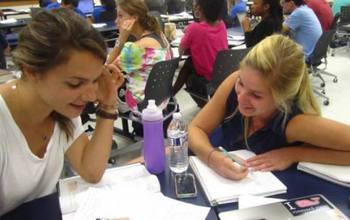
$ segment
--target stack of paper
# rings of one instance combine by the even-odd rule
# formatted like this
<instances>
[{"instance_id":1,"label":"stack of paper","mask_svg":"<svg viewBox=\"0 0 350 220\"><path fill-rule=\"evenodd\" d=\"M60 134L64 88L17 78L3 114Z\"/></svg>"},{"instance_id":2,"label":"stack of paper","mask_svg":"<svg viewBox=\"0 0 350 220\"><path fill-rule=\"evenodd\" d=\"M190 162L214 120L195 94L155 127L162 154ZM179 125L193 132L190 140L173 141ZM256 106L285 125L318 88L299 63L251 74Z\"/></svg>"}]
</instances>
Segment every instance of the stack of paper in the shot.
<instances>
[{"instance_id":1,"label":"stack of paper","mask_svg":"<svg viewBox=\"0 0 350 220\"><path fill-rule=\"evenodd\" d=\"M316 176L321 178L332 182L343 186L350 187L350 166L342 166L323 164L314 163L306 162L300 162L297 167L298 169Z\"/></svg>"},{"instance_id":2,"label":"stack of paper","mask_svg":"<svg viewBox=\"0 0 350 220\"><path fill-rule=\"evenodd\" d=\"M210 209L211 208L198 206L174 200L164 196L160 191L160 185L156 176L150 174L142 164L135 164L107 170L99 184L88 184L79 177L68 178L59 182L60 192L60 202L64 220L80 220L113 219L144 220L166 220L179 219L197 220L205 219Z\"/></svg>"},{"instance_id":3,"label":"stack of paper","mask_svg":"<svg viewBox=\"0 0 350 220\"><path fill-rule=\"evenodd\" d=\"M279 180L270 172L252 172L245 178L239 181L234 181L223 177L218 174L213 170L206 165L195 156L190 156L190 164L200 182L205 193L211 205L215 206L219 204L223 204L237 201L238 197L241 195L253 195L266 196L278 194L285 193L287 189L285 185ZM231 152L240 157L244 159L247 159L255 155L254 153L246 150L239 150Z\"/></svg>"}]
</instances>

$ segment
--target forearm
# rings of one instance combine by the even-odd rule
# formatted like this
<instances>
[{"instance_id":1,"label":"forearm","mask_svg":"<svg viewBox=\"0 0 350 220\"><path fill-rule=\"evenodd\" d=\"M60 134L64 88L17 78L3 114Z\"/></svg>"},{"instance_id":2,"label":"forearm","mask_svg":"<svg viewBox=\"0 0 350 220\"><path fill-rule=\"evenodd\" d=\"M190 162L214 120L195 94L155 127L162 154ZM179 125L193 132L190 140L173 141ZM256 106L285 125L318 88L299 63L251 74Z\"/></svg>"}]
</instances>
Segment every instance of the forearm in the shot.
<instances>
[{"instance_id":1,"label":"forearm","mask_svg":"<svg viewBox=\"0 0 350 220\"><path fill-rule=\"evenodd\" d=\"M295 162L303 161L310 162L321 163L339 165L350 165L350 152L348 152L337 150L328 149L317 147L307 146L304 146L300 147L295 147L291 148L291 151Z\"/></svg>"},{"instance_id":2,"label":"forearm","mask_svg":"<svg viewBox=\"0 0 350 220\"><path fill-rule=\"evenodd\" d=\"M213 151L213 147L210 142L208 135L203 130L198 127L194 125L190 125L188 129L189 129L189 146L192 151L206 164L208 164L209 154Z\"/></svg>"},{"instance_id":3,"label":"forearm","mask_svg":"<svg viewBox=\"0 0 350 220\"><path fill-rule=\"evenodd\" d=\"M85 148L82 157L82 164L84 176L83 176L87 181L94 182L98 182L102 177L106 168L107 162L110 156L111 151L112 141L113 128L114 120L98 118L97 120L95 129L92 137Z\"/></svg>"}]
</instances>

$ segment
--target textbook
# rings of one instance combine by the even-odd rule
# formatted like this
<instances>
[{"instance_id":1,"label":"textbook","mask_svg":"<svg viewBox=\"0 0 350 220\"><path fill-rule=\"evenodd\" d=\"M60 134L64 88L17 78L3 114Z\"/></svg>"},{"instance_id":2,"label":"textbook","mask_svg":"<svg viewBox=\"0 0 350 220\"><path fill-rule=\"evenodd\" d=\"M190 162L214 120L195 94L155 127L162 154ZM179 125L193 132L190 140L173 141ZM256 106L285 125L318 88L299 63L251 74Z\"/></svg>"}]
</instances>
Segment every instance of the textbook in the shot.
<instances>
[{"instance_id":1,"label":"textbook","mask_svg":"<svg viewBox=\"0 0 350 220\"><path fill-rule=\"evenodd\" d=\"M149 173L143 165L139 163L134 164L115 168L107 169L104 174L100 182L96 184L91 184L86 182L79 176L77 176L59 180L59 189L61 210L63 214L74 212L78 209L80 202L84 196L83 194L91 187L111 190L116 189L126 189L124 190L132 189L136 189L148 192L154 192L152 193L160 192L161 190L159 182L156 176Z\"/></svg>"},{"instance_id":2,"label":"textbook","mask_svg":"<svg viewBox=\"0 0 350 220\"><path fill-rule=\"evenodd\" d=\"M240 195L245 195L268 196L284 193L286 192L287 188L281 181L270 172L250 171L247 177L243 179L238 181L230 180L221 176L214 171L206 165L195 156L191 156L189 162L202 187L211 206L215 206L221 204L229 203L237 201ZM247 159L255 155L253 152L246 150L238 150L229 152L240 157L244 159Z\"/></svg>"},{"instance_id":3,"label":"textbook","mask_svg":"<svg viewBox=\"0 0 350 220\"><path fill-rule=\"evenodd\" d=\"M319 194L315 195L311 195L303 197L275 203L265 205L242 209L230 211L223 212L219 213L220 220L230 220L234 219L245 220L309 220L346 220L348 219L344 214L322 195Z\"/></svg>"},{"instance_id":4,"label":"textbook","mask_svg":"<svg viewBox=\"0 0 350 220\"><path fill-rule=\"evenodd\" d=\"M344 166L334 165L324 164L305 162L299 162L297 168L298 169L321 178L332 182L346 187L350 187L350 166Z\"/></svg>"}]
</instances>

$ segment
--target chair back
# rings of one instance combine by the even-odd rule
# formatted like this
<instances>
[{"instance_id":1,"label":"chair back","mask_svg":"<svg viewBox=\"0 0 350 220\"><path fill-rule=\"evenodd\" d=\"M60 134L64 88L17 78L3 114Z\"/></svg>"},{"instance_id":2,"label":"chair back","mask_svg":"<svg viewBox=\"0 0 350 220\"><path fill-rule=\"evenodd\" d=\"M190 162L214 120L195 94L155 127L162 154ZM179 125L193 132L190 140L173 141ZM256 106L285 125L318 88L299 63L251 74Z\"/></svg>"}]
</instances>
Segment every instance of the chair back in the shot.
<instances>
[{"instance_id":1,"label":"chair back","mask_svg":"<svg viewBox=\"0 0 350 220\"><path fill-rule=\"evenodd\" d=\"M317 42L313 52L308 61L311 65L315 66L320 64L322 59L326 57L327 57L328 47L329 47L334 35L336 31L336 30L333 29L326 32L323 32L321 36Z\"/></svg>"},{"instance_id":2,"label":"chair back","mask_svg":"<svg viewBox=\"0 0 350 220\"><path fill-rule=\"evenodd\" d=\"M340 13L340 22L342 25L347 24L349 24L350 22L350 6L341 6Z\"/></svg>"},{"instance_id":3,"label":"chair back","mask_svg":"<svg viewBox=\"0 0 350 220\"><path fill-rule=\"evenodd\" d=\"M147 80L145 90L145 97L143 101L138 104L138 108L140 112L147 106L148 100L153 99L155 100L157 105L159 105L165 100L172 97L173 89L172 85L175 72L178 66L179 58L175 58L168 60L159 62L154 65Z\"/></svg>"},{"instance_id":4,"label":"chair back","mask_svg":"<svg viewBox=\"0 0 350 220\"><path fill-rule=\"evenodd\" d=\"M338 12L339 13L336 13L334 17L330 27L329 30L333 30L337 28L338 23L340 19L340 15L342 15Z\"/></svg>"},{"instance_id":5,"label":"chair back","mask_svg":"<svg viewBox=\"0 0 350 220\"><path fill-rule=\"evenodd\" d=\"M230 49L219 51L214 62L212 79L208 87L208 96L212 96L221 83L232 73L237 70L238 70L240 62L247 54L250 50L250 48L247 48L243 49Z\"/></svg>"}]
</instances>

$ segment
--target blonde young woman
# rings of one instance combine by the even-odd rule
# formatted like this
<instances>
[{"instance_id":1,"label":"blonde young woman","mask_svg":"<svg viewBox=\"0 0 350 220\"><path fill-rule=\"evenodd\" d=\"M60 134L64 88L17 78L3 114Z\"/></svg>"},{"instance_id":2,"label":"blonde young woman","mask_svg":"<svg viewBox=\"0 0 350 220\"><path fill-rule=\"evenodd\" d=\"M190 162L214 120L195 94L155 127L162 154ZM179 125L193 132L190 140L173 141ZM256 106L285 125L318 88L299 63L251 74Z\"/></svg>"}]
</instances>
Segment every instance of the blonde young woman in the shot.
<instances>
[{"instance_id":1,"label":"blonde young woman","mask_svg":"<svg viewBox=\"0 0 350 220\"><path fill-rule=\"evenodd\" d=\"M300 161L304 161L345 165L350 165L350 126L321 117L319 107L313 95L308 76L302 48L288 38L281 35L274 35L266 38L253 48L241 63L241 67L224 81L211 100L195 118L189 126L189 142L191 150L206 164L222 176L232 179L243 179L247 174L247 168L263 171L284 170L294 163ZM223 137L222 145L228 150L247 149L254 151L258 155L244 162L245 168L239 168L229 159L220 152L215 150L209 140L209 135L221 125Z\"/></svg>"}]
</instances>

